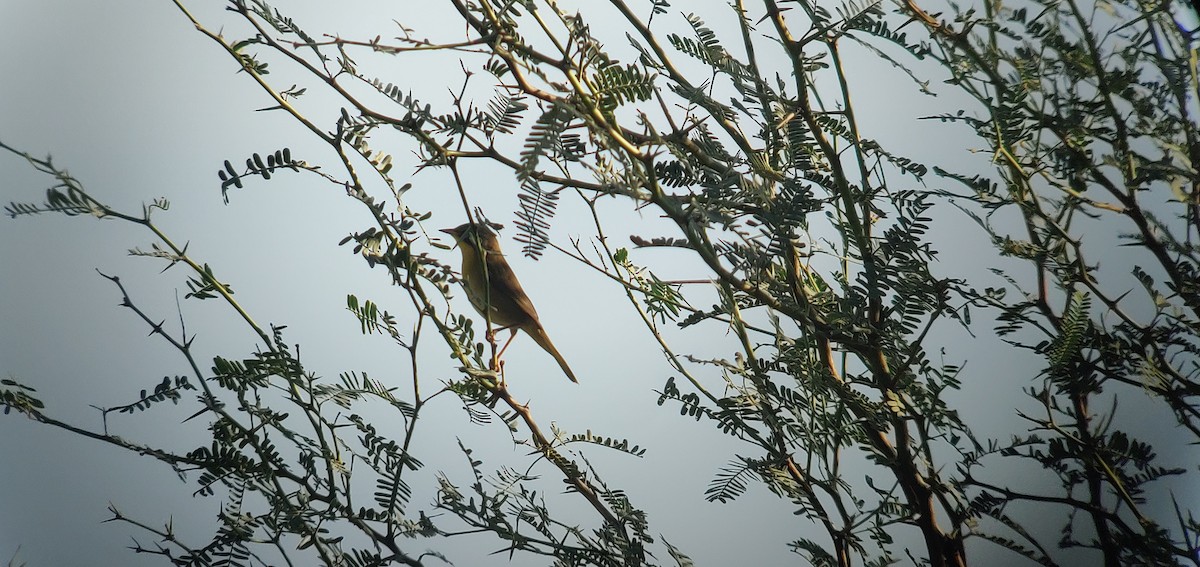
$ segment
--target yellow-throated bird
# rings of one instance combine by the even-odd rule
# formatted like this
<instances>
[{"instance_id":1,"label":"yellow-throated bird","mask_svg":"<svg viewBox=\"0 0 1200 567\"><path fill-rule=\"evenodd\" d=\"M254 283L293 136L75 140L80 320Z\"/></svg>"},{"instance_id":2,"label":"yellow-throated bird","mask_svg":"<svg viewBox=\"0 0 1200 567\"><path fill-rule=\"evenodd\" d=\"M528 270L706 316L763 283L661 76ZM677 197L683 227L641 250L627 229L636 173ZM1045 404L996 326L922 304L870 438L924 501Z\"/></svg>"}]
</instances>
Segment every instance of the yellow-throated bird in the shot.
<instances>
[{"instance_id":1,"label":"yellow-throated bird","mask_svg":"<svg viewBox=\"0 0 1200 567\"><path fill-rule=\"evenodd\" d=\"M454 238L462 253L462 279L466 294L472 305L501 330L510 328L513 332L498 355L502 354L515 337L518 330L524 331L540 346L553 356L567 376L573 382L579 382L565 360L552 343L540 321L536 310L501 252L499 240L495 232L485 224L466 223L454 228L441 230Z\"/></svg>"}]
</instances>

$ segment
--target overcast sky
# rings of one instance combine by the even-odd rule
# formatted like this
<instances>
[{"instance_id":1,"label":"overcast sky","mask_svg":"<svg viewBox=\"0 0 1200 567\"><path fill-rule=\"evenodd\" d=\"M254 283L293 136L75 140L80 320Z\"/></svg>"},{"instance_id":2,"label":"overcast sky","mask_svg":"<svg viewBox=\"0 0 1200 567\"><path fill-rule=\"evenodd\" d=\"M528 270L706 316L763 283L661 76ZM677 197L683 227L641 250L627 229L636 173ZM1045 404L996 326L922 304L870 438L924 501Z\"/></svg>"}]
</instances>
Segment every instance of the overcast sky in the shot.
<instances>
[{"instance_id":1,"label":"overcast sky","mask_svg":"<svg viewBox=\"0 0 1200 567\"><path fill-rule=\"evenodd\" d=\"M381 270L371 270L337 241L371 225L364 211L331 186L310 176L286 174L235 193L229 206L222 202L216 173L222 162L289 146L299 159L331 164L330 155L282 112L253 112L271 103L216 45L194 31L170 2L0 0L0 140L39 155L51 154L101 200L132 213L154 198L167 197L172 207L155 215L162 228L217 271L261 324L287 324L288 342L301 344L307 368L330 378L353 369L398 385L406 382L404 354L377 337L364 337L344 306L349 292L402 313L407 301ZM514 392L532 402L536 414L569 430L629 439L649 450L643 460L598 450L587 453L613 486L627 488L635 504L649 511L654 530L705 565L744 564L746 549L762 550L751 564L794 563L784 543L817 533L757 485L746 498L727 505L703 503L704 488L738 445L677 448L676 441L696 432L716 443L709 429L654 405L669 370L617 288L557 253L534 262L520 256L508 230L504 243L553 340L581 378L578 387L556 373L554 362L527 339L518 339L506 357ZM0 222L0 375L35 386L50 413L89 427L101 427L97 407L124 404L165 376L188 373L181 358L119 304L118 290L95 271L120 276L140 306L178 332L184 272L125 252L152 243L150 233L119 222L45 215ZM127 524L103 523L109 501L138 520L157 526L169 519L197 545L208 540L221 498L195 498L165 465L11 416L0 416L0 563L15 555L32 566L165 564L125 550L132 538L154 541ZM483 451L486 468L527 462L501 427L471 427L457 405L447 397L426 431L415 451L427 466L413 509L431 502L431 474L444 469L454 480L468 481L456 440ZM875 137L923 159L955 154L970 164L972 141L927 136L915 116L937 113L942 100L912 98L896 113L896 92L880 87L863 91ZM227 309L215 302L182 301L182 315L202 360L248 356L255 340ZM351 3L278 3L310 30L363 38L394 34L388 17L365 23L352 16L361 11L395 9ZM962 398L984 400L969 415L986 434L1005 430L1019 389L1035 372L1011 365L1004 377L974 381ZM113 431L128 438L186 446L204 441L202 428L179 425L180 411L161 410L109 419ZM448 175L434 171L413 178L410 206L438 214L432 229L464 221ZM512 226L516 182L492 169L468 169L468 186L492 219ZM949 268L958 268L987 242L948 208L935 234ZM441 96L461 79L459 71L405 58L394 63L392 81ZM6 153L0 156L0 194L4 201L39 201L49 181ZM552 237L589 236L583 204L566 197ZM682 352L732 353L730 336L680 333L676 346ZM1004 357L962 336L954 355L970 359L969 368L999 368ZM652 231L656 224L614 201L601 204L617 225ZM450 541L428 543L467 566L479 557ZM641 258L683 276L695 267L651 252ZM428 379L453 373L450 361L426 354ZM404 14L413 27L436 20L424 11ZM883 66L876 77L883 86L901 78ZM200 15L219 28L221 14L206 8ZM391 149L401 161L411 150L406 146ZM432 250L455 262L458 252ZM519 558L513 564L542 564Z\"/></svg>"}]
</instances>

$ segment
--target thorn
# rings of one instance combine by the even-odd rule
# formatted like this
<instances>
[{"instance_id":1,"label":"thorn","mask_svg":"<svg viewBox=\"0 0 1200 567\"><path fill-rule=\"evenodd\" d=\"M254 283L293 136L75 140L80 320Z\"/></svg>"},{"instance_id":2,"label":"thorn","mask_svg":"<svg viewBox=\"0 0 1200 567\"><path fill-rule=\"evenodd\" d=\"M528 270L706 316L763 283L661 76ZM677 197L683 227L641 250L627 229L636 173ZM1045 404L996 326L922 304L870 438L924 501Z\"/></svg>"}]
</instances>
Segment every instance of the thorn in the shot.
<instances>
[{"instance_id":1,"label":"thorn","mask_svg":"<svg viewBox=\"0 0 1200 567\"><path fill-rule=\"evenodd\" d=\"M767 19L776 15L781 14L786 11L793 9L791 8L772 8L774 9L769 9L765 15L757 21L755 25L760 24Z\"/></svg>"}]
</instances>

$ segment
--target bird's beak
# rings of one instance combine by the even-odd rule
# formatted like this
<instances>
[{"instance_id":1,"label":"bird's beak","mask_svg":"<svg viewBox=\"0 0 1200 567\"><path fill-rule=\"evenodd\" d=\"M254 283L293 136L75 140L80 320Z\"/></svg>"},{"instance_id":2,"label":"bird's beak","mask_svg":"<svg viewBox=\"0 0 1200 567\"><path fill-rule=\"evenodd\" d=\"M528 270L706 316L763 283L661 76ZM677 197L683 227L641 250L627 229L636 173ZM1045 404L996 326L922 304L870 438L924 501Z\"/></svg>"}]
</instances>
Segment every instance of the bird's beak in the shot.
<instances>
[{"instance_id":1,"label":"bird's beak","mask_svg":"<svg viewBox=\"0 0 1200 567\"><path fill-rule=\"evenodd\" d=\"M459 236L458 232L454 229L441 229L438 231L449 235L453 238L454 242L454 247L457 247L459 243Z\"/></svg>"}]
</instances>

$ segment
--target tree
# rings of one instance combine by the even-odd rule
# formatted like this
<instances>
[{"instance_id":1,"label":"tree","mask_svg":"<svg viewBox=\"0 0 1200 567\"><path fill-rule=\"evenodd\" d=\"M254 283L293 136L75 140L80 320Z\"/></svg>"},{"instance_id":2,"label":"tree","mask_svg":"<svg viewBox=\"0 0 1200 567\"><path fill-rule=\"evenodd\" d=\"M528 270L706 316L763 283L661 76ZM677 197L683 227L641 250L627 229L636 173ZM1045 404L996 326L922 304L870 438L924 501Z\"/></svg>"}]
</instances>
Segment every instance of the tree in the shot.
<instances>
[{"instance_id":1,"label":"tree","mask_svg":"<svg viewBox=\"0 0 1200 567\"><path fill-rule=\"evenodd\" d=\"M847 3L834 11L808 2L731 3L719 26L661 0L634 7L620 0L571 12L554 3L449 1L458 24L419 33L399 21L391 40L318 35L265 2L232 0L222 27L196 19L181 1L178 9L272 99L270 111L288 114L331 150L338 173L286 148L225 162L218 173L224 197L288 171L321 177L361 204L371 223L343 240L404 291L412 309L395 315L352 295L346 304L366 333L388 336L411 359L411 386L401 389L348 370L332 382L306 369L280 327L260 327L217 272L157 228L150 216L164 201L131 215L108 206L52 162L3 145L57 181L44 204L12 203L12 217L51 212L113 218L147 227L159 242L135 253L188 267L188 299L223 301L258 335L255 354L216 360L206 372L185 335L170 333L111 277L129 307L187 360L193 375L164 380L133 402L104 412L133 413L198 389L197 419L208 420L212 441L190 450L148 446L48 416L31 388L9 379L0 394L6 409L156 458L197 476L200 493L223 492L228 500L211 543L198 547L113 510L116 518L152 532L160 542L140 549L182 564L269 564L303 554L330 565L429 564L437 552L414 552L407 538L487 532L513 553L550 556L557 565L692 564L585 452L595 445L636 455L644 451L628 440L544 428L554 409L523 404L508 386L490 327L449 310L455 276L425 229L451 212L409 208L425 176L453 180L466 217L484 222L462 171L487 165L512 172L521 202L513 223L524 254L565 253L620 287L675 371L658 390L658 404L697 421L693 446L729 436L739 448L713 478L705 499L730 502L757 481L822 533L788 544L809 564L967 563L983 539L1037 563L1200 564L1193 508L1164 490L1184 485L1195 464L1162 457L1126 408L1134 396L1170 410L1173 421L1196 436L1198 299L1193 231L1200 231L1195 47L1166 4L1056 1L985 5L936 15L920 4ZM852 62L866 55L904 70L914 93L966 93L970 104L929 118L969 127L992 159L986 171L961 171L954 156L930 165L875 141ZM463 486L440 474L433 509L410 502L418 425L451 392L480 424L512 427L515 442L531 450L528 471L490 470L463 445L474 483ZM367 71L362 61L430 55L462 67L448 102L436 104ZM986 380L1005 380L1032 401L1003 440L977 436L958 392ZM992 276L969 267L939 265L935 208L967 214L993 242ZM1042 360L1040 373L1017 380L960 358L961 342L994 326L998 347ZM592 211L591 241L551 242L549 235L562 196L575 196ZM420 338L436 336L462 369L458 377L436 388L422 372ZM731 333L730 353L684 353L672 346L681 336ZM576 519L543 496L556 482L533 475L553 473L594 515ZM630 228L607 220L603 197L667 220ZM657 250L689 258L703 273L683 281L660 276ZM1028 460L1057 487L1003 477L999 463ZM362 416L359 406L381 403L405 424L399 436ZM323 102L306 107L308 89L320 87L344 107L336 117L318 118ZM390 145L416 149L413 181L399 179ZM1096 259L1115 232L1144 256ZM275 84L269 71L283 64L303 73L310 85ZM631 249L610 236L618 228L632 230Z\"/></svg>"}]
</instances>

